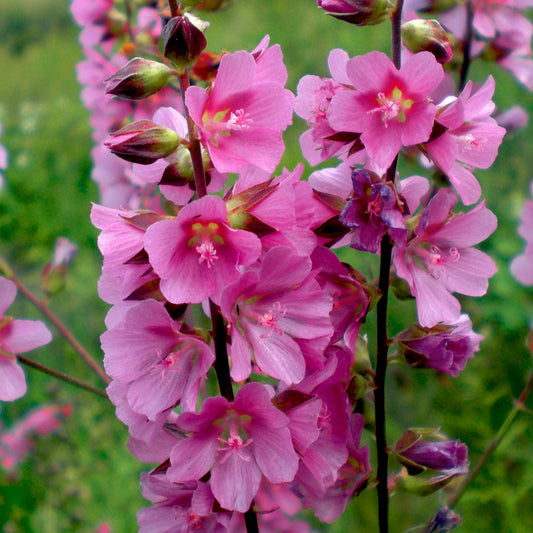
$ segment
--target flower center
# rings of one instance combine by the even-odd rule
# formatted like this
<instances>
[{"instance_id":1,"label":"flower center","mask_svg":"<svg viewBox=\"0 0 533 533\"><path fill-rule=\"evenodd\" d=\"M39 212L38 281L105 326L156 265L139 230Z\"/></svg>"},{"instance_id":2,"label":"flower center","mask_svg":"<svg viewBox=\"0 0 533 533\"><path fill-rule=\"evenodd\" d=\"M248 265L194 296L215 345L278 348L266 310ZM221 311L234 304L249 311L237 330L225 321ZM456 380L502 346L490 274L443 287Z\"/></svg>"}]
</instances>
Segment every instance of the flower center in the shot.
<instances>
[{"instance_id":1,"label":"flower center","mask_svg":"<svg viewBox=\"0 0 533 533\"><path fill-rule=\"evenodd\" d=\"M253 122L251 118L249 118L249 114L242 109L238 109L234 112L230 112L230 117L226 123L226 128L231 131L236 131L240 130L249 129Z\"/></svg>"},{"instance_id":2,"label":"flower center","mask_svg":"<svg viewBox=\"0 0 533 533\"><path fill-rule=\"evenodd\" d=\"M229 459L231 452L235 452L242 461L246 462L250 462L251 458L249 454L244 452L245 448L249 446L253 441L251 438L245 441L238 433L236 429L232 428L229 436L227 440L220 437L218 439L223 446L219 447L218 450L225 453L224 457L220 461L221 465Z\"/></svg>"},{"instance_id":3,"label":"flower center","mask_svg":"<svg viewBox=\"0 0 533 533\"><path fill-rule=\"evenodd\" d=\"M405 111L411 108L414 102L410 99L405 99L402 91L396 86L392 91L391 95L387 96L384 92L379 92L376 97L377 106L367 113L381 113L381 121L384 125L386 129L392 120L396 119L397 121L402 123L406 121L406 116Z\"/></svg>"},{"instance_id":4,"label":"flower center","mask_svg":"<svg viewBox=\"0 0 533 533\"><path fill-rule=\"evenodd\" d=\"M476 138L471 134L467 134L459 137L459 141L461 142L461 148L462 152L474 150L480 152L484 151L483 145L487 142L487 138Z\"/></svg>"},{"instance_id":5,"label":"flower center","mask_svg":"<svg viewBox=\"0 0 533 533\"><path fill-rule=\"evenodd\" d=\"M199 264L206 263L208 268L211 268L215 261L219 259L215 248L212 242L206 240L199 245L195 247L195 251L199 254Z\"/></svg>"},{"instance_id":6,"label":"flower center","mask_svg":"<svg viewBox=\"0 0 533 533\"><path fill-rule=\"evenodd\" d=\"M283 335L283 331L276 324L276 322L284 317L286 313L286 307L282 305L278 300L274 305L261 315L260 314L257 318L258 323L264 328L270 330L268 334L262 335L261 334L261 338L268 337L272 335L274 331L279 335Z\"/></svg>"},{"instance_id":7,"label":"flower center","mask_svg":"<svg viewBox=\"0 0 533 533\"><path fill-rule=\"evenodd\" d=\"M210 269L219 258L215 244L220 245L224 245L224 240L220 233L221 226L216 222L196 222L191 225L191 231L192 235L188 242L188 246L194 246L195 252L199 255L198 260L199 264L206 263L207 267Z\"/></svg>"}]
</instances>

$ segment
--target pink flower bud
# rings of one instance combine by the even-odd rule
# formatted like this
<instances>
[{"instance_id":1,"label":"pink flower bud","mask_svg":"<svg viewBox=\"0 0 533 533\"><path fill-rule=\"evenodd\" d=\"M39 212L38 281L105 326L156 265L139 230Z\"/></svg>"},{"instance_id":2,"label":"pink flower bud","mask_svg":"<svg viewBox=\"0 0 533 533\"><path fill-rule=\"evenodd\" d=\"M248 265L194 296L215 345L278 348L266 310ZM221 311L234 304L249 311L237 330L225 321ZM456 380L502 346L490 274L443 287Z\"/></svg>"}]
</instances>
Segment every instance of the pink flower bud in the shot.
<instances>
[{"instance_id":1,"label":"pink flower bud","mask_svg":"<svg viewBox=\"0 0 533 533\"><path fill-rule=\"evenodd\" d=\"M407 49L414 53L423 51L427 51L433 54L439 63L444 63L450 61L453 55L451 43L447 34L438 21L434 20L415 19L404 23L402 27L402 36L403 42Z\"/></svg>"},{"instance_id":2,"label":"pink flower bud","mask_svg":"<svg viewBox=\"0 0 533 533\"><path fill-rule=\"evenodd\" d=\"M133 100L138 100L143 99L155 93L166 86L172 72L167 66L159 62L137 57L130 60L127 64L106 80L105 92L124 99Z\"/></svg>"},{"instance_id":3,"label":"pink flower bud","mask_svg":"<svg viewBox=\"0 0 533 533\"><path fill-rule=\"evenodd\" d=\"M354 24L362 26L367 25L374 25L380 23L391 15L394 10L394 4L388 0L317 0L318 6L328 12L328 14L338 19Z\"/></svg>"},{"instance_id":4,"label":"pink flower bud","mask_svg":"<svg viewBox=\"0 0 533 533\"><path fill-rule=\"evenodd\" d=\"M43 289L48 295L58 294L65 286L68 268L77 253L78 247L67 239L63 237L59 237L56 241L54 249L54 253L51 261L47 263L42 272L41 277L41 281Z\"/></svg>"},{"instance_id":5,"label":"pink flower bud","mask_svg":"<svg viewBox=\"0 0 533 533\"><path fill-rule=\"evenodd\" d=\"M179 145L181 140L176 132L166 127L160 126L149 120L143 119L132 123L125 127L111 133L104 143L112 152L123 159L130 162L142 164L150 164L161 158L167 157L176 150Z\"/></svg>"}]
</instances>

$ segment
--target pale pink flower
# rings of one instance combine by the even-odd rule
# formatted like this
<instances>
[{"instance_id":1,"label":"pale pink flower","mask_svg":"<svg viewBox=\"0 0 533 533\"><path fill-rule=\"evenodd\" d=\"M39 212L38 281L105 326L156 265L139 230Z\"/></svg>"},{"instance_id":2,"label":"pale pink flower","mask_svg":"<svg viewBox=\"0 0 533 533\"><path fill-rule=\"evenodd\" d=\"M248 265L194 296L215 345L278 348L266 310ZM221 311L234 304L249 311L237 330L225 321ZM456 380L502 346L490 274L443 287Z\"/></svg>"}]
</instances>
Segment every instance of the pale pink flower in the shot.
<instances>
[{"instance_id":1,"label":"pale pink flower","mask_svg":"<svg viewBox=\"0 0 533 533\"><path fill-rule=\"evenodd\" d=\"M514 258L511 264L511 271L517 280L526 285L533 285L533 201L527 199L520 215L520 224L517 232L526 240L526 247L523 253ZM531 193L533 196L533 181L531 187Z\"/></svg>"},{"instance_id":2,"label":"pale pink flower","mask_svg":"<svg viewBox=\"0 0 533 533\"><path fill-rule=\"evenodd\" d=\"M436 110L435 105L429 101L429 95L439 84L443 77L442 67L430 52L420 52L410 57L398 71L390 59L382 52L371 52L365 55L354 57L348 61L346 68L347 75L355 90L340 91L335 94L330 105L328 119L332 128L338 131L359 132L368 156L373 163L383 169L387 169L403 146L411 146L427 141L432 131Z\"/></svg>"}]
</instances>

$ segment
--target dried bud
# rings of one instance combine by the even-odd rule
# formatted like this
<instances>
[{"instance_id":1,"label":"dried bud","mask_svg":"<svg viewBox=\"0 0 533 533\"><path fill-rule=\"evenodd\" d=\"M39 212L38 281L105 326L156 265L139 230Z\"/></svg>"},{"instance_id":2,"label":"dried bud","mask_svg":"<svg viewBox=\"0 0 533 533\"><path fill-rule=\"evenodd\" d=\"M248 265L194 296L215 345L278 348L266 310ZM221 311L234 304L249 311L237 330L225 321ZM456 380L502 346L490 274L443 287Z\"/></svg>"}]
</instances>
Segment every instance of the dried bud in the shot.
<instances>
[{"instance_id":1,"label":"dried bud","mask_svg":"<svg viewBox=\"0 0 533 533\"><path fill-rule=\"evenodd\" d=\"M49 295L55 295L65 287L68 268L77 253L78 247L67 239L60 236L56 241L54 249L54 253L52 259L44 268L41 275L41 279L43 291Z\"/></svg>"},{"instance_id":2,"label":"dried bud","mask_svg":"<svg viewBox=\"0 0 533 533\"><path fill-rule=\"evenodd\" d=\"M426 528L425 533L445 533L450 531L463 522L462 521L461 517L452 510L445 506L439 510L435 516L431 519Z\"/></svg>"},{"instance_id":3,"label":"dried bud","mask_svg":"<svg viewBox=\"0 0 533 533\"><path fill-rule=\"evenodd\" d=\"M164 64L159 62L137 57L130 60L127 64L106 80L105 92L124 99L133 100L138 100L143 99L155 93L166 86L173 71Z\"/></svg>"},{"instance_id":4,"label":"dried bud","mask_svg":"<svg viewBox=\"0 0 533 533\"><path fill-rule=\"evenodd\" d=\"M140 120L134 122L123 128L111 133L107 140L104 143L112 152L123 159L130 162L142 164L150 164L161 158L167 157L176 150L179 145L181 140L177 133L170 129L156 124L149 120Z\"/></svg>"},{"instance_id":5,"label":"dried bud","mask_svg":"<svg viewBox=\"0 0 533 533\"><path fill-rule=\"evenodd\" d=\"M390 17L395 8L394 4L388 0L317 0L318 6L325 10L330 15L336 18L353 24L362 26L367 25L374 25L380 23Z\"/></svg>"},{"instance_id":6,"label":"dried bud","mask_svg":"<svg viewBox=\"0 0 533 533\"><path fill-rule=\"evenodd\" d=\"M447 34L438 21L432 20L416 19L404 23L401 30L403 42L407 49L414 53L422 51L428 51L433 54L439 63L444 63L450 61L453 55L451 42Z\"/></svg>"},{"instance_id":7,"label":"dried bud","mask_svg":"<svg viewBox=\"0 0 533 533\"><path fill-rule=\"evenodd\" d=\"M207 44L204 32L208 25L208 23L189 13L184 15L175 17L169 20L165 26L162 33L163 47L163 52L166 58L168 58L179 71L193 65Z\"/></svg>"}]
</instances>

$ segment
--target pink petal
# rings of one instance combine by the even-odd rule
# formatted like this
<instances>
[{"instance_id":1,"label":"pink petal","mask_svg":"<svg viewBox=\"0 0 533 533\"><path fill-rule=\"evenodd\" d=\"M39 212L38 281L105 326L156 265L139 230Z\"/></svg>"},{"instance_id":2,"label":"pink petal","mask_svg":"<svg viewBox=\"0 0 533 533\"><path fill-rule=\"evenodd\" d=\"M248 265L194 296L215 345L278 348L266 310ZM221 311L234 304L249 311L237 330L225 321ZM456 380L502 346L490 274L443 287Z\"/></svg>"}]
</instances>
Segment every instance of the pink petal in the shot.
<instances>
[{"instance_id":1,"label":"pink petal","mask_svg":"<svg viewBox=\"0 0 533 533\"><path fill-rule=\"evenodd\" d=\"M0 330L1 347L8 352L13 354L17 354L26 352L47 344L52 340L52 336L50 332L43 323L39 321L21 320L13 320L6 326Z\"/></svg>"},{"instance_id":2,"label":"pink petal","mask_svg":"<svg viewBox=\"0 0 533 533\"><path fill-rule=\"evenodd\" d=\"M0 276L0 317L4 316L5 312L15 299L17 290L15 284L11 281L4 278Z\"/></svg>"},{"instance_id":3,"label":"pink petal","mask_svg":"<svg viewBox=\"0 0 533 533\"><path fill-rule=\"evenodd\" d=\"M16 359L0 355L0 401L13 401L25 395L27 389L25 377L23 370L17 363Z\"/></svg>"},{"instance_id":4,"label":"pink petal","mask_svg":"<svg viewBox=\"0 0 533 533\"><path fill-rule=\"evenodd\" d=\"M405 62L400 71L402 77L405 81L411 94L415 93L424 97L430 94L440 83L444 75L442 67L436 60L432 53L423 51L413 55Z\"/></svg>"},{"instance_id":5,"label":"pink petal","mask_svg":"<svg viewBox=\"0 0 533 533\"><path fill-rule=\"evenodd\" d=\"M346 66L347 75L354 86L357 90L363 92L378 91L383 90L384 83L391 76L398 76L398 72L394 65L388 56L381 52L374 51L361 56L357 56L349 60Z\"/></svg>"}]
</instances>

